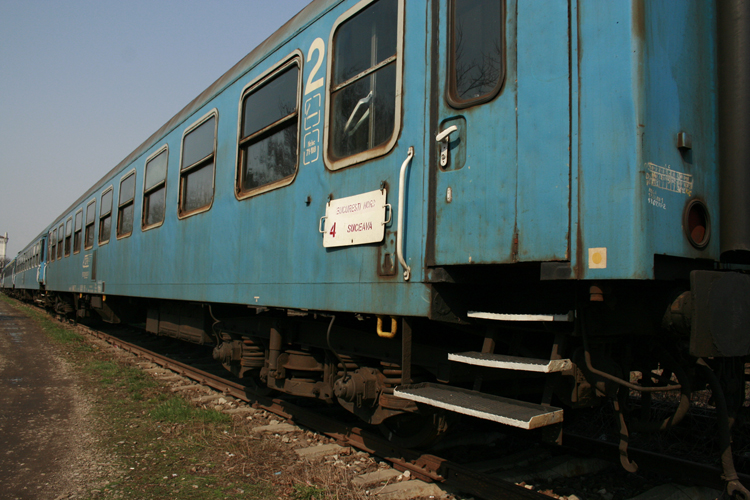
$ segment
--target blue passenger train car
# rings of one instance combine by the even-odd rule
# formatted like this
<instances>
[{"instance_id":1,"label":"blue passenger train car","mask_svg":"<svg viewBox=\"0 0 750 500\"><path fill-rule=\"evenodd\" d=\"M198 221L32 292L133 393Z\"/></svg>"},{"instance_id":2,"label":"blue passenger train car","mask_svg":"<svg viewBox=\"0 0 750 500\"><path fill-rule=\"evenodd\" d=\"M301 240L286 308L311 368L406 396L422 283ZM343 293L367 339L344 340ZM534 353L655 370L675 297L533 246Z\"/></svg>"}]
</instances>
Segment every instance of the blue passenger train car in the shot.
<instances>
[{"instance_id":1,"label":"blue passenger train car","mask_svg":"<svg viewBox=\"0 0 750 500\"><path fill-rule=\"evenodd\" d=\"M455 411L527 429L561 425L564 407L595 406L635 391L711 389L726 392L731 415L745 398L730 381L743 378L744 360L750 352L750 207L744 193L750 188L748 135L748 2L583 0L536 2L509 0L316 0L238 63L88 190L41 234L47 241L40 295L56 311L83 318L94 314L108 321L142 321L150 332L213 345L215 357L234 373L262 387L339 403L371 424L383 425L391 439L428 441L444 430ZM625 421L650 427L630 414ZM659 367L670 376L647 375ZM713 369L724 377L714 384Z\"/></svg>"},{"instance_id":2,"label":"blue passenger train car","mask_svg":"<svg viewBox=\"0 0 750 500\"><path fill-rule=\"evenodd\" d=\"M40 300L44 291L45 253L46 236L39 237L20 252L3 270L3 276L2 285L4 289L14 290L18 297L30 300L35 299Z\"/></svg>"}]
</instances>

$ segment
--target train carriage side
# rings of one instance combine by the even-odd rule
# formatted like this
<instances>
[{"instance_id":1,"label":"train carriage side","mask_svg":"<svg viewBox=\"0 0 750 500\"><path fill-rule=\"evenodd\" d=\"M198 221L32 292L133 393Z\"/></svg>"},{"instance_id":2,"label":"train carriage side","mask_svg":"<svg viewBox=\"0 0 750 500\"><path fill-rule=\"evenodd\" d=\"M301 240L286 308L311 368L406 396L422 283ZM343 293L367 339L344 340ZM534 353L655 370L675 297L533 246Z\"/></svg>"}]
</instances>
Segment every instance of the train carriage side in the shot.
<instances>
[{"instance_id":1,"label":"train carriage side","mask_svg":"<svg viewBox=\"0 0 750 500\"><path fill-rule=\"evenodd\" d=\"M349 156L351 167L326 169L322 148L325 135L330 35L337 21L352 36L347 20L364 8L354 3L313 3L313 15L321 15L312 26L308 19L297 23L307 27L291 37L278 36L272 53L259 52L239 70L208 91L209 99L196 101L176 126L149 143L88 194L98 210L93 248L63 273L62 266L52 262L51 287L86 293L317 309L392 314L426 315L426 286L419 284L422 265L419 251L408 257L417 273L412 287L394 279L396 254L391 243L388 273L382 274L381 251L374 240L363 244L325 248L319 231L327 224L321 220L330 201L377 192L377 208L369 198L377 219L366 224L393 239L399 171L411 145L420 150L425 72L416 67L407 75L403 70L404 60L422 61L426 43L417 30L404 30L406 10L402 1L378 3L375 15L365 11L358 19L374 17L368 30L383 30L380 48L382 59L365 68L372 75L362 81L336 82L349 109L338 113L356 114L350 127L363 138L381 126L377 137L356 140L367 143L359 148L378 151ZM423 245L420 174L411 175L407 201L414 230L408 232L406 245L417 250ZM357 103L368 95L356 93L379 78L383 82L370 110ZM272 98L290 112L280 117L270 109L259 109L264 99ZM96 271L84 278L80 268L87 254ZM424 25L424 10L410 10L415 25ZM72 214L55 229L65 236ZM158 210L146 204L159 195ZM373 126L367 122L377 113L384 113ZM358 64L358 55L340 54ZM329 225L325 230L329 236L336 231Z\"/></svg>"},{"instance_id":2,"label":"train carriage side","mask_svg":"<svg viewBox=\"0 0 750 500\"><path fill-rule=\"evenodd\" d=\"M46 241L46 236L40 236L24 249L20 251L16 259L13 271L12 286L15 290L17 296L26 300L31 300L38 299L41 293L44 289L44 273L45 267L44 256Z\"/></svg>"}]
</instances>

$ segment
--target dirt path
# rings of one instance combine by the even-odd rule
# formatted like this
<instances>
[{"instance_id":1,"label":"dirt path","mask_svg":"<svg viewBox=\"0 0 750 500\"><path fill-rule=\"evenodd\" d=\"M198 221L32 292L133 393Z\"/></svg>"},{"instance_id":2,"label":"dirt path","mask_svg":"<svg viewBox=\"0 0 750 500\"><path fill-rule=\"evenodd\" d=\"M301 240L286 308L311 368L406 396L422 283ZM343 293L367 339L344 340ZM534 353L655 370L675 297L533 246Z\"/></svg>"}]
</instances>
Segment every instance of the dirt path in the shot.
<instances>
[{"instance_id":1,"label":"dirt path","mask_svg":"<svg viewBox=\"0 0 750 500\"><path fill-rule=\"evenodd\" d=\"M0 301L0 486L0 499L52 499L73 497L95 468L91 448L92 437L88 428L88 403L79 391L72 370L56 353L58 347L52 344L34 321Z\"/></svg>"}]
</instances>

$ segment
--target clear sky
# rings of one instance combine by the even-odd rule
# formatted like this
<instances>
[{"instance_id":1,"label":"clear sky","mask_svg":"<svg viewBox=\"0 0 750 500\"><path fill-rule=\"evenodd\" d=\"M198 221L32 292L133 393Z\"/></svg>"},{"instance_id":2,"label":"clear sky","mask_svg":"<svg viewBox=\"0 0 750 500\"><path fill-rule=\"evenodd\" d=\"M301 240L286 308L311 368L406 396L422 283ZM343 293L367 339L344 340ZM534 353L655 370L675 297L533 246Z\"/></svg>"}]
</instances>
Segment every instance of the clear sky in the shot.
<instances>
[{"instance_id":1,"label":"clear sky","mask_svg":"<svg viewBox=\"0 0 750 500\"><path fill-rule=\"evenodd\" d=\"M8 256L13 257L92 185L250 51L301 10L311 0L0 0L0 234L9 233Z\"/></svg>"}]
</instances>

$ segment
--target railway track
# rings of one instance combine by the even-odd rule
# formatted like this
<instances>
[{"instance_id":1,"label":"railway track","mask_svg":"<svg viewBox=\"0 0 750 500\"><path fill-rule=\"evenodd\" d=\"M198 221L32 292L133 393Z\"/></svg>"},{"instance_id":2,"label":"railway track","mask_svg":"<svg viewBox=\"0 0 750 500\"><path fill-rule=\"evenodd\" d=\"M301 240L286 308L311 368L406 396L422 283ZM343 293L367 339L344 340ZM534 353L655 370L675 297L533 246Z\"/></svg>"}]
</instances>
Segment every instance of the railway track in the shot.
<instances>
[{"instance_id":1,"label":"railway track","mask_svg":"<svg viewBox=\"0 0 750 500\"><path fill-rule=\"evenodd\" d=\"M486 499L500 498L509 500L563 498L569 497L554 493L554 489L543 488L544 493L527 488L520 476L514 478L512 473L498 474L497 464L507 464L515 460L522 461L523 451L516 457L491 457L466 463L394 445L379 434L369 429L303 406L293 401L259 395L247 386L206 369L212 362L209 351L201 352L202 346L192 346L196 350L184 349L186 344L170 339L156 338L129 327L117 327L108 332L77 324L78 331L102 340L119 349L148 362L243 402L257 410L264 410L296 425L311 429L334 440L340 445L354 448L386 460L395 470L426 483L433 483L464 494ZM720 467L709 464L701 464L630 448L630 454L652 478L660 476L720 490L723 486ZM605 457L613 462L618 456L617 447L600 440L566 434L565 447L545 448L543 453L533 452L538 455L552 456L552 461L565 462L566 452L592 457ZM599 492L594 497L576 493L568 498L628 498ZM750 485L750 475L740 473L740 481ZM179 353L168 353L175 350L173 342L182 346ZM585 467L578 464L567 468ZM591 458L595 463L603 459Z\"/></svg>"},{"instance_id":2,"label":"railway track","mask_svg":"<svg viewBox=\"0 0 750 500\"><path fill-rule=\"evenodd\" d=\"M282 399L265 397L254 393L247 386L172 358L123 339L117 336L85 326L77 325L80 331L105 341L111 345L203 385L247 403L257 409L263 409L295 424L309 428L329 437L344 446L349 446L377 456L391 463L395 469L427 483L440 483L462 492L482 498L501 498L509 500L549 500L549 496L473 470L468 467L443 458L394 445L382 437L368 430L319 413Z\"/></svg>"}]
</instances>

